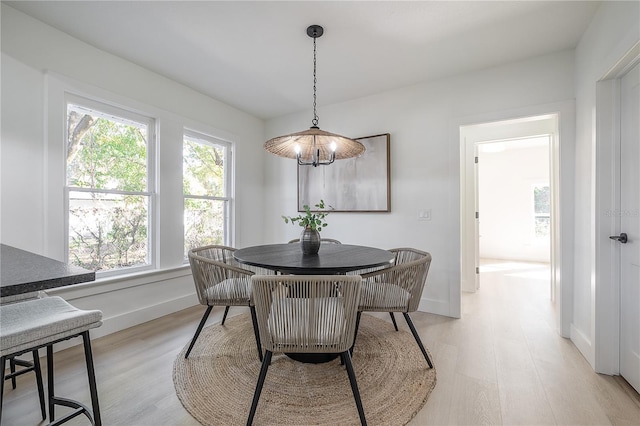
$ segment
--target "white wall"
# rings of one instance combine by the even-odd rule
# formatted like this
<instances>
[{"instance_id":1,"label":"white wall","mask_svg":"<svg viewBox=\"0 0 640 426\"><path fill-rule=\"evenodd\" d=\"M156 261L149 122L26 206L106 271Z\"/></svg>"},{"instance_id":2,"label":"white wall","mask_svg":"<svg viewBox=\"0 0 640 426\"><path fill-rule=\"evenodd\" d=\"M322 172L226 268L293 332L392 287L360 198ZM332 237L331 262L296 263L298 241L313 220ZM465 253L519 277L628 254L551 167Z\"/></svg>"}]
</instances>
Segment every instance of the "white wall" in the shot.
<instances>
[{"instance_id":1,"label":"white wall","mask_svg":"<svg viewBox=\"0 0 640 426\"><path fill-rule=\"evenodd\" d=\"M328 217L330 224L323 236L337 238L346 243L366 244L383 248L410 246L432 252L433 260L420 309L446 315L459 316L460 282L460 156L459 125L470 117L493 113L494 119L511 118L512 111L528 106L552 103L573 99L573 51L567 51L392 91L335 105L319 107L320 127L325 130L356 137L386 133L391 133L391 213L334 213ZM268 242L285 241L296 236L300 230L283 223L279 215L296 213L296 163L273 156L266 161L265 237ZM311 113L306 112L267 121L267 138L303 129L308 126ZM432 221L417 221L417 209L432 209ZM572 158L565 158L564 162L572 162Z\"/></svg>"},{"instance_id":2,"label":"white wall","mask_svg":"<svg viewBox=\"0 0 640 426\"><path fill-rule=\"evenodd\" d=\"M55 183L64 172L55 156L64 141L57 133L49 134L49 115L61 108L55 97L59 95L54 86L62 84L88 94L133 107L151 114L158 119L160 152L158 178L160 183L159 204L161 227L159 246L159 272L135 277L105 280L90 284L55 291L79 307L103 309L105 324L94 335L101 335L197 304L189 269L183 265L182 252L181 155L183 126L196 127L234 143L236 174L235 189L236 235L235 244L241 246L262 242L262 224L254 220L254 207L262 203L263 160L265 155L262 149L264 123L260 120L131 63L88 45L2 4L1 8L2 68L1 217L0 235L2 243L63 260L62 221L63 213L60 207L63 194L62 184Z\"/></svg>"},{"instance_id":3,"label":"white wall","mask_svg":"<svg viewBox=\"0 0 640 426\"><path fill-rule=\"evenodd\" d=\"M604 214L597 211L595 202L596 126L596 84L640 38L640 2L603 2L583 36L576 50L576 143L575 218L575 255L574 312L571 338L593 367L597 363L594 343L596 322L604 320L606 312L600 318L596 318L595 253L595 246L601 237L596 238L594 222L596 214ZM606 144L610 141L599 141ZM611 172L603 169L603 173Z\"/></svg>"},{"instance_id":4,"label":"white wall","mask_svg":"<svg viewBox=\"0 0 640 426\"><path fill-rule=\"evenodd\" d=\"M550 262L550 237L536 237L534 224L533 185L544 184L549 186L549 146L518 147L516 142L499 142L507 148L499 152L486 152L482 149L479 150L478 182L480 225L479 253L481 258L544 262Z\"/></svg>"}]
</instances>

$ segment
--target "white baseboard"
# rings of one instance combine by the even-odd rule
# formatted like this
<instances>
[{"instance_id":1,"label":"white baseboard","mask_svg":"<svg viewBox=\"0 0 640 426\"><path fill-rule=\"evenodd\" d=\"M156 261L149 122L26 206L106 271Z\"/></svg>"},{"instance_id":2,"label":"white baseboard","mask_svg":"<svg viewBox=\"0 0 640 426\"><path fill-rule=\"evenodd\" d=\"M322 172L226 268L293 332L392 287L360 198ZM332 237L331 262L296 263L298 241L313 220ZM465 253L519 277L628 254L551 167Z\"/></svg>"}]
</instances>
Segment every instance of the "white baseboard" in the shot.
<instances>
[{"instance_id":1,"label":"white baseboard","mask_svg":"<svg viewBox=\"0 0 640 426\"><path fill-rule=\"evenodd\" d=\"M448 301L444 301L440 300L426 298L422 297L418 307L418 311L431 313L445 316L452 317L451 312L450 305Z\"/></svg>"},{"instance_id":2,"label":"white baseboard","mask_svg":"<svg viewBox=\"0 0 640 426\"><path fill-rule=\"evenodd\" d=\"M572 324L571 323L570 330L570 339L593 368L595 368L595 354L593 345L590 338Z\"/></svg>"},{"instance_id":3,"label":"white baseboard","mask_svg":"<svg viewBox=\"0 0 640 426\"><path fill-rule=\"evenodd\" d=\"M198 301L194 291L194 293L153 305L144 307L122 314L108 318L103 318L103 325L96 329L92 330L92 338L97 338L123 330L158 318L190 307L197 305Z\"/></svg>"},{"instance_id":4,"label":"white baseboard","mask_svg":"<svg viewBox=\"0 0 640 426\"><path fill-rule=\"evenodd\" d=\"M103 318L103 326L91 330L90 334L92 340L126 329L193 306L199 304L195 292L177 298L153 305L144 307L122 314L107 318ZM82 339L74 339L54 345L54 353L82 343Z\"/></svg>"}]
</instances>

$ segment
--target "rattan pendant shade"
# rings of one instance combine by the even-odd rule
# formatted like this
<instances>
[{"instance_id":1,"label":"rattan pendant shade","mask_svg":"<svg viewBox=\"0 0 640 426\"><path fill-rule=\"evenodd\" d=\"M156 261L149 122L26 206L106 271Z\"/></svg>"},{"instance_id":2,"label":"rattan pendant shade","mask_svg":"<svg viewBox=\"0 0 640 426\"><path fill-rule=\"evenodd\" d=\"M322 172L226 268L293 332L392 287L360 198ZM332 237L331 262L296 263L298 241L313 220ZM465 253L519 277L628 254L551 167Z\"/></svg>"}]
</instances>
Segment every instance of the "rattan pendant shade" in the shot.
<instances>
[{"instance_id":1,"label":"rattan pendant shade","mask_svg":"<svg viewBox=\"0 0 640 426\"><path fill-rule=\"evenodd\" d=\"M307 35L314 39L314 74L313 97L313 117L311 129L270 139L264 145L265 150L276 155L287 158L296 159L299 165L310 165L315 167L319 165L329 165L335 160L356 157L364 153L365 149L364 145L358 141L319 129L316 108L316 39L323 35L324 29L318 25L312 25L307 28Z\"/></svg>"},{"instance_id":2,"label":"rattan pendant shade","mask_svg":"<svg viewBox=\"0 0 640 426\"><path fill-rule=\"evenodd\" d=\"M264 143L264 148L268 151L279 156L293 159L297 159L296 146L300 147L300 157L303 159L310 159L314 154L314 145L316 152L319 151L319 161L324 162L329 161L332 155L332 144L336 145L335 155L335 159L342 159L356 157L364 153L365 147L359 142L340 135L335 134L313 127L308 130L300 132L273 138Z\"/></svg>"}]
</instances>

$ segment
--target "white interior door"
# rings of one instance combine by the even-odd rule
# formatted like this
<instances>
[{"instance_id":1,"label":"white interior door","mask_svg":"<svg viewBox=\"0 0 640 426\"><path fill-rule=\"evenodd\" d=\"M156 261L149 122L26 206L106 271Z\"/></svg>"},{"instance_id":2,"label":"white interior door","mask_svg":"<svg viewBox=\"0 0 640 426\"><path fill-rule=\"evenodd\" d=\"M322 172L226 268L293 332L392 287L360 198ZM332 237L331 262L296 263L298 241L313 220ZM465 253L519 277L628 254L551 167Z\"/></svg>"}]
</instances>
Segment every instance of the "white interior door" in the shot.
<instances>
[{"instance_id":1,"label":"white interior door","mask_svg":"<svg viewBox=\"0 0 640 426\"><path fill-rule=\"evenodd\" d=\"M640 171L640 65L637 65L621 79L621 186L620 226L621 234L618 238L620 245L620 350L620 374L640 393ZM622 233L626 234L627 238L626 244Z\"/></svg>"}]
</instances>

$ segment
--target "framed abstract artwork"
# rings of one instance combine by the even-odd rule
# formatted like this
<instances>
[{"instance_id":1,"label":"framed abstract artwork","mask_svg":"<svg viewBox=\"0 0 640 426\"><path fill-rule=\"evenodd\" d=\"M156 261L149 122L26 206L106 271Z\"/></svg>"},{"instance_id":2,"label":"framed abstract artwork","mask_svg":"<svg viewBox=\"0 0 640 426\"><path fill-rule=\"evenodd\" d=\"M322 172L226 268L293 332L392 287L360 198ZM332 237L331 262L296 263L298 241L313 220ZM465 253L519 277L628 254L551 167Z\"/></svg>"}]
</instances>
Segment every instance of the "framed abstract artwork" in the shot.
<instances>
[{"instance_id":1,"label":"framed abstract artwork","mask_svg":"<svg viewBox=\"0 0 640 426\"><path fill-rule=\"evenodd\" d=\"M308 166L298 166L298 211L304 211L303 206L308 205L312 207L322 199L326 205L332 206L335 212L390 212L390 134L386 134L357 138L366 148L365 152L359 157L341 160L337 160L331 165L314 167Z\"/></svg>"}]
</instances>

